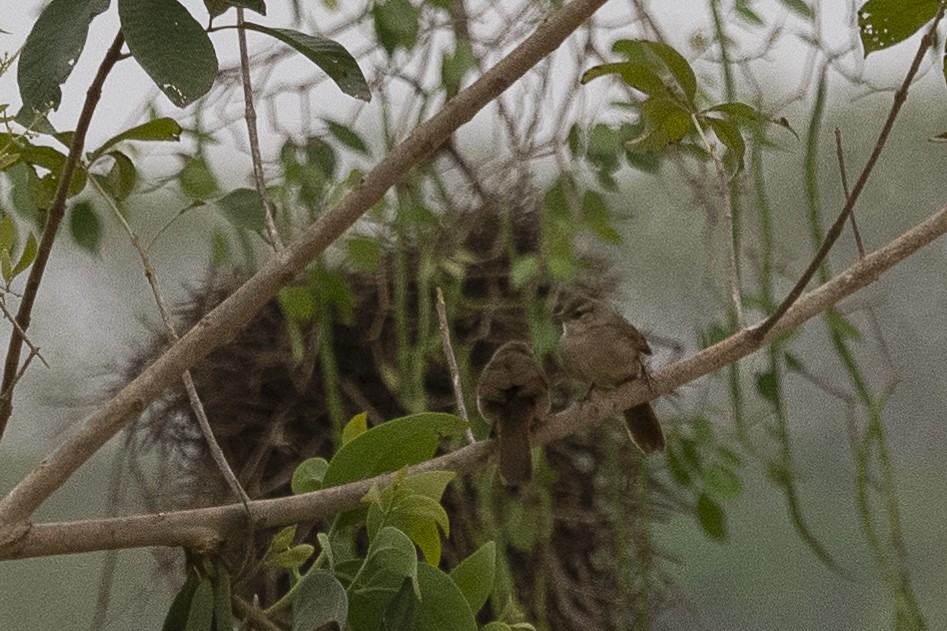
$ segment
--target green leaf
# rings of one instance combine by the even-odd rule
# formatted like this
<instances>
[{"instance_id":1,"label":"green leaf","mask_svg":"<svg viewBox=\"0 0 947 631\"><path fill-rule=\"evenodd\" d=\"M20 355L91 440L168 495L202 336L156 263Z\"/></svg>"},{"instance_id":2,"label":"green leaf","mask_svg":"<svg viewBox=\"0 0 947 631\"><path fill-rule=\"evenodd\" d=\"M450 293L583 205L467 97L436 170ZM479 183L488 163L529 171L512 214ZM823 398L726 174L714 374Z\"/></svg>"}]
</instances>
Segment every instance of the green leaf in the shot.
<instances>
[{"instance_id":1,"label":"green leaf","mask_svg":"<svg viewBox=\"0 0 947 631\"><path fill-rule=\"evenodd\" d=\"M720 542L724 541L727 537L725 515L719 505L715 502L706 494L702 493L698 498L697 503L697 516L702 529L713 540Z\"/></svg>"},{"instance_id":2,"label":"green leaf","mask_svg":"<svg viewBox=\"0 0 947 631\"><path fill-rule=\"evenodd\" d=\"M0 249L10 251L14 244L16 238L17 232L15 223L9 214L4 214L0 220Z\"/></svg>"},{"instance_id":3,"label":"green leaf","mask_svg":"<svg viewBox=\"0 0 947 631\"><path fill-rule=\"evenodd\" d=\"M641 40L618 40L612 47L613 52L625 53L633 61L640 58L640 51L649 53L660 59L682 91L686 101L692 104L696 95L697 87L696 76L688 61L674 48L664 43Z\"/></svg>"},{"instance_id":4,"label":"green leaf","mask_svg":"<svg viewBox=\"0 0 947 631\"><path fill-rule=\"evenodd\" d=\"M291 482L291 489L293 494L299 494L318 490L322 488L322 481L328 468L328 463L324 458L318 457L314 457L306 460L299 464L294 471Z\"/></svg>"},{"instance_id":5,"label":"green leaf","mask_svg":"<svg viewBox=\"0 0 947 631\"><path fill-rule=\"evenodd\" d=\"M38 209L47 210L51 205L55 196L58 186L56 178L51 173L40 177L34 168L30 166L27 171L27 181L26 192L28 200L34 204Z\"/></svg>"},{"instance_id":6,"label":"green leaf","mask_svg":"<svg viewBox=\"0 0 947 631\"><path fill-rule=\"evenodd\" d=\"M105 177L100 179L106 190L117 200L124 200L130 195L137 181L137 171L131 159L125 154L119 151L113 151L106 154L113 159L113 164L107 173Z\"/></svg>"},{"instance_id":7,"label":"green leaf","mask_svg":"<svg viewBox=\"0 0 947 631\"><path fill-rule=\"evenodd\" d=\"M382 253L382 249L377 239L366 237L353 237L346 242L349 257L357 271L362 271L369 272L377 270L381 263Z\"/></svg>"},{"instance_id":8,"label":"green leaf","mask_svg":"<svg viewBox=\"0 0 947 631\"><path fill-rule=\"evenodd\" d=\"M862 5L858 12L858 24L865 57L873 52L890 47L908 38L933 19L939 6L939 0L870 0Z\"/></svg>"},{"instance_id":9,"label":"green leaf","mask_svg":"<svg viewBox=\"0 0 947 631\"><path fill-rule=\"evenodd\" d=\"M230 574L226 567L221 562L214 565L216 574L212 577L214 609L214 631L233 631L233 620L231 600L232 596Z\"/></svg>"},{"instance_id":10,"label":"green leaf","mask_svg":"<svg viewBox=\"0 0 947 631\"><path fill-rule=\"evenodd\" d=\"M331 622L336 622L340 628L344 628L348 615L348 595L338 579L331 573L324 571L317 571L309 574L304 578L299 586L293 602L293 631L314 631Z\"/></svg>"},{"instance_id":11,"label":"green leaf","mask_svg":"<svg viewBox=\"0 0 947 631\"><path fill-rule=\"evenodd\" d=\"M344 125L327 119L323 119L326 124L331 135L344 145L358 152L366 155L370 155L368 148L360 136L352 129Z\"/></svg>"},{"instance_id":12,"label":"green leaf","mask_svg":"<svg viewBox=\"0 0 947 631\"><path fill-rule=\"evenodd\" d=\"M278 301L284 313L289 319L297 321L309 321L314 317L316 308L315 298L311 289L307 286L293 285L289 285L281 289L278 294Z\"/></svg>"},{"instance_id":13,"label":"green leaf","mask_svg":"<svg viewBox=\"0 0 947 631\"><path fill-rule=\"evenodd\" d=\"M341 448L332 459L324 480L324 486L328 487L370 477L394 470L429 459L434 454L440 437L458 435L468 426L455 415L441 413L420 413L385 422L370 429Z\"/></svg>"},{"instance_id":14,"label":"green leaf","mask_svg":"<svg viewBox=\"0 0 947 631\"><path fill-rule=\"evenodd\" d=\"M756 387L759 394L768 402L775 407L781 406L781 397L780 386L777 374L773 371L767 371L756 375Z\"/></svg>"},{"instance_id":15,"label":"green leaf","mask_svg":"<svg viewBox=\"0 0 947 631\"><path fill-rule=\"evenodd\" d=\"M382 627L382 631L400 631L412 629L415 621L418 599L414 592L412 582L408 577L402 581L401 587L389 603L385 609Z\"/></svg>"},{"instance_id":16,"label":"green leaf","mask_svg":"<svg viewBox=\"0 0 947 631\"><path fill-rule=\"evenodd\" d=\"M197 201L204 201L215 195L219 189L216 178L205 160L201 157L187 158L178 176L182 191L191 199Z\"/></svg>"},{"instance_id":17,"label":"green leaf","mask_svg":"<svg viewBox=\"0 0 947 631\"><path fill-rule=\"evenodd\" d=\"M330 39L308 35L291 29L272 28L245 21L244 28L269 35L290 46L315 64L327 74L343 93L366 102L371 101L371 91L354 57L341 45Z\"/></svg>"},{"instance_id":18,"label":"green leaf","mask_svg":"<svg viewBox=\"0 0 947 631\"><path fill-rule=\"evenodd\" d=\"M496 571L496 546L493 541L489 541L472 554L458 564L450 573L451 578L463 594L472 612L478 612L484 605L493 589Z\"/></svg>"},{"instance_id":19,"label":"green leaf","mask_svg":"<svg viewBox=\"0 0 947 631\"><path fill-rule=\"evenodd\" d=\"M814 14L810 6L802 0L780 0L781 3L791 11L796 13L801 16L810 20L814 18Z\"/></svg>"},{"instance_id":20,"label":"green leaf","mask_svg":"<svg viewBox=\"0 0 947 631\"><path fill-rule=\"evenodd\" d=\"M424 495L407 492L403 488L394 489L390 487L381 494L391 499L391 490L401 491L400 496L392 502L382 517L382 507L388 503L383 500L372 504L367 521L370 537L376 531L380 523L397 528L405 533L422 552L429 563L436 565L440 562L441 546L440 537L437 527L441 528L449 536L449 517L438 501Z\"/></svg>"},{"instance_id":21,"label":"green leaf","mask_svg":"<svg viewBox=\"0 0 947 631\"><path fill-rule=\"evenodd\" d=\"M23 248L23 252L10 273L10 280L16 278L23 271L31 265L36 257L36 238L32 232L26 238L26 244Z\"/></svg>"},{"instance_id":22,"label":"green leaf","mask_svg":"<svg viewBox=\"0 0 947 631\"><path fill-rule=\"evenodd\" d=\"M738 15L745 21L756 26L764 26L765 22L756 11L754 11L750 5L750 0L736 0L734 7Z\"/></svg>"},{"instance_id":23,"label":"green leaf","mask_svg":"<svg viewBox=\"0 0 947 631\"><path fill-rule=\"evenodd\" d=\"M702 117L702 122L708 126L722 143L723 143L736 159L740 169L743 167L746 145L738 128L730 122L712 117Z\"/></svg>"},{"instance_id":24,"label":"green leaf","mask_svg":"<svg viewBox=\"0 0 947 631\"><path fill-rule=\"evenodd\" d=\"M296 525L292 525L283 528L274 535L269 546L269 551L276 552L285 551L292 545L296 535Z\"/></svg>"},{"instance_id":25,"label":"green leaf","mask_svg":"<svg viewBox=\"0 0 947 631\"><path fill-rule=\"evenodd\" d=\"M77 245L82 249L93 254L98 254L101 240L101 222L91 204L83 200L75 204L70 213L70 227L71 233Z\"/></svg>"},{"instance_id":26,"label":"green leaf","mask_svg":"<svg viewBox=\"0 0 947 631\"><path fill-rule=\"evenodd\" d=\"M848 319L835 309L830 309L825 315L827 321L832 330L836 333L843 339L851 339L857 341L862 339L861 333L856 326L851 323Z\"/></svg>"},{"instance_id":27,"label":"green leaf","mask_svg":"<svg viewBox=\"0 0 947 631\"><path fill-rule=\"evenodd\" d=\"M247 188L237 188L215 202L221 209L224 215L234 226L252 231L261 234L265 231L265 212L262 198L256 190Z\"/></svg>"},{"instance_id":28,"label":"green leaf","mask_svg":"<svg viewBox=\"0 0 947 631\"><path fill-rule=\"evenodd\" d=\"M208 92L212 85L218 70L218 62L213 45L204 29L177 0L117 0L122 30L131 54L173 104L180 108L184 108Z\"/></svg>"},{"instance_id":29,"label":"green leaf","mask_svg":"<svg viewBox=\"0 0 947 631\"><path fill-rule=\"evenodd\" d=\"M567 143L570 154L572 158L576 158L582 149L582 133L578 124L574 123L570 128L567 137Z\"/></svg>"},{"instance_id":30,"label":"green leaf","mask_svg":"<svg viewBox=\"0 0 947 631\"><path fill-rule=\"evenodd\" d=\"M629 62L606 63L592 68L582 75L580 82L585 84L599 77L611 74L618 74L629 86L650 96L662 96L667 94L668 90L661 78L652 70L645 65Z\"/></svg>"},{"instance_id":31,"label":"green leaf","mask_svg":"<svg viewBox=\"0 0 947 631\"><path fill-rule=\"evenodd\" d=\"M621 242L621 235L612 225L610 210L603 196L595 191L586 191L583 196L582 203L583 222L595 236L606 243L617 244Z\"/></svg>"},{"instance_id":32,"label":"green leaf","mask_svg":"<svg viewBox=\"0 0 947 631\"><path fill-rule=\"evenodd\" d=\"M626 143L626 147L632 150L640 152L656 152L664 150L668 145L679 141L693 130L693 123L689 113L685 110L674 100L666 98L652 98L642 103L640 107L642 118L645 124L645 131L641 136Z\"/></svg>"},{"instance_id":33,"label":"green leaf","mask_svg":"<svg viewBox=\"0 0 947 631\"><path fill-rule=\"evenodd\" d=\"M535 255L528 255L516 259L511 266L509 276L512 287L518 289L522 287L531 280L539 275L541 269L539 257Z\"/></svg>"},{"instance_id":34,"label":"green leaf","mask_svg":"<svg viewBox=\"0 0 947 631\"><path fill-rule=\"evenodd\" d=\"M438 569L427 564L419 564L418 569L418 580L421 590L421 597L417 607L413 631L478 631L473 611L460 589L447 574Z\"/></svg>"},{"instance_id":35,"label":"green leaf","mask_svg":"<svg viewBox=\"0 0 947 631\"><path fill-rule=\"evenodd\" d=\"M26 117L32 117L32 112L45 112L48 108L58 109L62 96L60 86L70 75L85 45L90 22L109 7L109 0L52 0L36 21L23 46L17 69L17 81Z\"/></svg>"},{"instance_id":36,"label":"green leaf","mask_svg":"<svg viewBox=\"0 0 947 631\"><path fill-rule=\"evenodd\" d=\"M742 485L740 479L733 470L726 467L718 463L714 463L709 467L704 476L707 492L717 498L722 499L731 499L739 496L742 491Z\"/></svg>"},{"instance_id":37,"label":"green leaf","mask_svg":"<svg viewBox=\"0 0 947 631\"><path fill-rule=\"evenodd\" d=\"M388 571L399 577L406 577L411 579L416 593L420 598L419 588L417 583L418 561L414 546L406 534L395 528L386 526L380 529L371 543L365 559L365 565L370 568L373 566ZM371 587L371 582L364 585L359 585L360 588ZM371 579L372 573L368 571L367 576Z\"/></svg>"},{"instance_id":38,"label":"green leaf","mask_svg":"<svg viewBox=\"0 0 947 631\"><path fill-rule=\"evenodd\" d=\"M213 586L210 580L204 578L198 583L191 600L186 624L183 631L212 631L214 604Z\"/></svg>"},{"instance_id":39,"label":"green leaf","mask_svg":"<svg viewBox=\"0 0 947 631\"><path fill-rule=\"evenodd\" d=\"M133 127L110 138L94 151L89 154L88 159L90 164L116 144L126 140L155 141L179 141L182 130L181 126L172 118L161 117Z\"/></svg>"},{"instance_id":40,"label":"green leaf","mask_svg":"<svg viewBox=\"0 0 947 631\"><path fill-rule=\"evenodd\" d=\"M468 40L462 40L457 43L456 48L451 54L446 54L443 59L441 69L441 81L446 90L448 95L454 95L459 91L464 78L468 72L477 68L477 59Z\"/></svg>"},{"instance_id":41,"label":"green leaf","mask_svg":"<svg viewBox=\"0 0 947 631\"><path fill-rule=\"evenodd\" d=\"M267 561L271 564L287 570L298 569L310 559L314 553L314 547L310 544L299 544L282 551L274 552L268 556Z\"/></svg>"},{"instance_id":42,"label":"green leaf","mask_svg":"<svg viewBox=\"0 0 947 631\"><path fill-rule=\"evenodd\" d=\"M9 249L0 249L0 273L7 284L9 284L13 278L12 273L12 262Z\"/></svg>"},{"instance_id":43,"label":"green leaf","mask_svg":"<svg viewBox=\"0 0 947 631\"><path fill-rule=\"evenodd\" d=\"M375 3L372 9L375 31L386 52L390 57L398 48L411 49L416 44L419 31L419 10L408 0L386 0Z\"/></svg>"},{"instance_id":44,"label":"green leaf","mask_svg":"<svg viewBox=\"0 0 947 631\"><path fill-rule=\"evenodd\" d=\"M187 622L194 594L201 579L197 571L193 567L189 567L185 581L173 600L165 619L162 627L162 631L180 631L186 627Z\"/></svg>"},{"instance_id":45,"label":"green leaf","mask_svg":"<svg viewBox=\"0 0 947 631\"><path fill-rule=\"evenodd\" d=\"M368 429L367 422L367 413L363 412L356 415L347 423L343 429L341 438L343 446L365 433Z\"/></svg>"}]
</instances>

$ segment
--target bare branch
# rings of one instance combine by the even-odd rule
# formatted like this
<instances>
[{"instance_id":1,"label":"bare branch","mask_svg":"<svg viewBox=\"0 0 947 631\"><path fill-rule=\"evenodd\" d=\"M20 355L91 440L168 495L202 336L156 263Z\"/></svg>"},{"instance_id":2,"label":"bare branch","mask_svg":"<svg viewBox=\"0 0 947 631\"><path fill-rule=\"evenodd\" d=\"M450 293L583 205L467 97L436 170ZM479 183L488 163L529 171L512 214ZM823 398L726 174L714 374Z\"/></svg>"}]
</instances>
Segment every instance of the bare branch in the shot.
<instances>
[{"instance_id":1,"label":"bare branch","mask_svg":"<svg viewBox=\"0 0 947 631\"><path fill-rule=\"evenodd\" d=\"M449 326L446 313L446 307L441 287L436 288L437 301L436 305L440 330L444 352L447 360L458 410L460 416L465 422L469 422L461 385L461 380L454 352L451 343ZM476 440L469 426L466 430L466 437L469 444L474 444Z\"/></svg>"},{"instance_id":2,"label":"bare branch","mask_svg":"<svg viewBox=\"0 0 947 631\"><path fill-rule=\"evenodd\" d=\"M445 104L442 110L417 128L362 179L336 207L319 218L291 245L276 255L226 300L208 314L161 357L118 393L88 420L84 428L67 440L13 488L0 502L0 543L23 529L23 522L88 459L107 441L175 381L184 371L216 348L232 339L279 290L296 276L384 195L412 166L429 157L451 134L557 47L603 4L605 0L574 0L553 13L521 44L474 83Z\"/></svg>"},{"instance_id":3,"label":"bare branch","mask_svg":"<svg viewBox=\"0 0 947 631\"><path fill-rule=\"evenodd\" d=\"M534 437L534 444L545 444L585 429L632 406L673 390L739 360L878 279L882 274L947 232L947 208L943 208L887 245L863 258L825 284L801 297L761 340L750 328L651 375L651 387L639 381L630 382L611 390L598 392L589 400L550 416ZM239 536L246 524L243 505L233 504L228 506L64 523L12 524L20 538L8 537L6 545L0 546L0 560L145 546L179 546L191 548L214 548L230 536ZM250 505L259 528L278 527L314 519L355 507L373 485L385 485L397 475L390 473L384 475L310 493L275 499L251 501ZM410 472L438 470L469 471L482 466L495 451L494 440L484 440L415 466Z\"/></svg>"}]
</instances>

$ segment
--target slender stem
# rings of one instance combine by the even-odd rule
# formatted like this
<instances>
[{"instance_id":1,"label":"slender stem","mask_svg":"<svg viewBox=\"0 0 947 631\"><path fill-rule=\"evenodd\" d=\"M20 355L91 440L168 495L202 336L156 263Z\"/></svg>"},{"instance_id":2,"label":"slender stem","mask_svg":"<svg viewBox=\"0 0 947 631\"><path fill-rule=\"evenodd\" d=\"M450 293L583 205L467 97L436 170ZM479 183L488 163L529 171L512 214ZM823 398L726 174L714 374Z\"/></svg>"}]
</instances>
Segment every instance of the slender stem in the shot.
<instances>
[{"instance_id":1,"label":"slender stem","mask_svg":"<svg viewBox=\"0 0 947 631\"><path fill-rule=\"evenodd\" d=\"M452 347L444 297L441 288L437 286L436 291L437 300L436 304L440 331L444 350L452 380L454 394L460 416L468 425L466 432L466 437L469 444L473 444L476 440L469 426L469 421L463 394L460 375L455 355Z\"/></svg>"},{"instance_id":2,"label":"slender stem","mask_svg":"<svg viewBox=\"0 0 947 631\"><path fill-rule=\"evenodd\" d=\"M22 333L30 327L32 311L59 227L65 214L66 202L71 184L81 156L91 119L101 96L102 88L106 78L121 56L121 49L124 43L124 37L120 31L106 53L88 90L85 102L79 116L62 173L59 176L59 184L51 206L48 210L46 223L38 245L36 257L30 269L22 299L16 317L17 326L13 328L8 347L0 390L0 440L4 433L12 411L13 388L17 379L20 356L24 339Z\"/></svg>"},{"instance_id":3,"label":"slender stem","mask_svg":"<svg viewBox=\"0 0 947 631\"><path fill-rule=\"evenodd\" d=\"M253 97L252 82L249 67L249 62L246 32L243 27L244 21L244 9L238 7L237 12L238 25L242 28L237 29L241 68L241 72L245 105L245 119L247 124L249 143L252 161L255 187L261 198L264 210L264 218L266 229L272 245L276 252L280 252L285 248L276 227L274 219L273 206L267 195L265 184L257 127L257 117Z\"/></svg>"},{"instance_id":4,"label":"slender stem","mask_svg":"<svg viewBox=\"0 0 947 631\"><path fill-rule=\"evenodd\" d=\"M842 133L839 127L835 127L835 132L837 159L839 164L840 175L844 196L846 200L850 197L850 193L847 176L842 139ZM862 238L856 222L856 216L853 209L850 217L853 234L860 257L864 257L866 252Z\"/></svg>"}]
</instances>

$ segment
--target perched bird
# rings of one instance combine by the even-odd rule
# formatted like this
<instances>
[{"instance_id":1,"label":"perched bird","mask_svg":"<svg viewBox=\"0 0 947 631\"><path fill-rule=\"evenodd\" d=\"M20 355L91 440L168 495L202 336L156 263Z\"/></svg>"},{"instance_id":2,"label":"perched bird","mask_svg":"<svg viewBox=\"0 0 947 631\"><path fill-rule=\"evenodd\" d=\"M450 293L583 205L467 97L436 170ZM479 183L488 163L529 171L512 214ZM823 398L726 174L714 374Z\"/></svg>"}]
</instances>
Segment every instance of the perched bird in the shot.
<instances>
[{"instance_id":1,"label":"perched bird","mask_svg":"<svg viewBox=\"0 0 947 631\"><path fill-rule=\"evenodd\" d=\"M477 390L478 407L482 416L492 422L499 441L499 469L508 484L518 486L528 483L531 477L530 431L547 415L550 405L548 383L529 346L522 342L514 341L503 344L493 355L481 373Z\"/></svg>"},{"instance_id":2,"label":"perched bird","mask_svg":"<svg viewBox=\"0 0 947 631\"><path fill-rule=\"evenodd\" d=\"M652 352L644 336L632 325L608 305L601 301L583 297L568 301L557 315L563 326L563 333L560 340L560 349L564 368L574 379L596 386L613 387L634 379L649 379L642 358ZM665 449L665 439L663 432L650 401L625 410L624 417L631 441L646 454Z\"/></svg>"}]
</instances>

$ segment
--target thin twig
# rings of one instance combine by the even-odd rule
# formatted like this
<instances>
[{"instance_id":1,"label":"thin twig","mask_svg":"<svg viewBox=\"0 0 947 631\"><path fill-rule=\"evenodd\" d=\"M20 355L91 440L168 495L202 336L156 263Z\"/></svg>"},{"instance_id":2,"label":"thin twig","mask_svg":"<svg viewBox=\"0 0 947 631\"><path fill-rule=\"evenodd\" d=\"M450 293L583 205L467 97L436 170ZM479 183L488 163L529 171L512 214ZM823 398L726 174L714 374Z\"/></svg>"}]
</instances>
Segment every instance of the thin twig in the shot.
<instances>
[{"instance_id":1,"label":"thin twig","mask_svg":"<svg viewBox=\"0 0 947 631\"><path fill-rule=\"evenodd\" d=\"M244 28L244 9L237 8L237 20L239 28L237 28L243 89L245 105L245 119L247 124L249 143L252 161L255 187L263 203L265 225L273 248L278 253L283 251L284 247L275 224L273 208L266 191L257 127L257 118L253 98L253 94L246 37L246 32Z\"/></svg>"},{"instance_id":2,"label":"thin twig","mask_svg":"<svg viewBox=\"0 0 947 631\"><path fill-rule=\"evenodd\" d=\"M842 210L828 232L820 248L803 274L783 301L765 321L753 328L754 335L761 338L766 335L799 297L822 263L837 240L881 153L898 115L907 98L909 88L920 67L922 61L933 40L936 29L944 15L945 5L941 3L931 26L922 38L915 56L902 84L895 93L892 106L872 152Z\"/></svg>"},{"instance_id":3,"label":"thin twig","mask_svg":"<svg viewBox=\"0 0 947 631\"><path fill-rule=\"evenodd\" d=\"M443 347L451 376L453 390L460 417L468 424L465 434L469 444L474 444L476 440L470 427L462 389L461 380L455 355L451 344L449 326L447 318L445 301L440 286L436 288L437 301L436 306Z\"/></svg>"},{"instance_id":4,"label":"thin twig","mask_svg":"<svg viewBox=\"0 0 947 631\"><path fill-rule=\"evenodd\" d=\"M947 207L943 209L878 250L869 254L820 287L804 295L761 340L752 329L742 330L718 343L652 374L651 386L635 380L611 390L599 392L590 399L550 416L534 437L535 444L545 444L591 427L603 418L616 415L623 410L674 390L737 361L874 282L885 272L947 232ZM223 540L241 535L245 526L243 507L237 503L226 506L62 523L16 524L0 537L0 559L46 556L110 549L152 546L194 547L219 545ZM319 518L358 506L365 494L374 486L384 486L404 473L396 472L310 493L251 502L256 524L262 528L278 527ZM486 465L495 447L491 441L483 440L412 467L408 473L433 470L470 471Z\"/></svg>"},{"instance_id":5,"label":"thin twig","mask_svg":"<svg viewBox=\"0 0 947 631\"><path fill-rule=\"evenodd\" d=\"M66 202L71 184L80 160L92 116L100 99L103 85L107 76L120 58L125 37L119 31L104 57L90 86L76 125L54 199L47 213L47 220L38 244L36 257L31 267L16 318L19 326L12 331L7 351L0 390L4 395L0 400L0 440L3 435L12 412L13 386L18 377L18 368L22 346L24 340L20 332L28 329L31 321L32 311L59 227L65 214Z\"/></svg>"},{"instance_id":6,"label":"thin twig","mask_svg":"<svg viewBox=\"0 0 947 631\"><path fill-rule=\"evenodd\" d=\"M30 349L32 354L38 358L47 369L49 365L40 352L40 348L33 343L14 316L9 311L5 303L5 297L0 293L0 309L7 320L9 320L22 337L24 341Z\"/></svg>"},{"instance_id":7,"label":"thin twig","mask_svg":"<svg viewBox=\"0 0 947 631\"><path fill-rule=\"evenodd\" d=\"M233 472L214 435L201 400L196 390L190 371L186 369L181 376L191 406L212 458L226 481L236 496L246 508L248 517L252 519L249 507L249 498ZM105 200L126 232L141 261L144 272L163 323L168 341L172 345L177 343L179 339L169 312L158 287L157 273L139 239L111 197L104 190L96 178L89 178Z\"/></svg>"},{"instance_id":8,"label":"thin twig","mask_svg":"<svg viewBox=\"0 0 947 631\"><path fill-rule=\"evenodd\" d=\"M228 298L201 319L190 331L90 417L85 426L67 439L19 482L0 502L0 542L22 533L31 514L105 443L179 378L184 371L216 348L230 341L280 289L294 278L377 202L415 165L432 155L445 139L467 122L543 58L552 52L603 4L605 0L573 0L549 15L530 36L471 85L460 92L430 119L420 125L360 180L333 209L323 214L310 226L280 256L272 258Z\"/></svg>"},{"instance_id":9,"label":"thin twig","mask_svg":"<svg viewBox=\"0 0 947 631\"><path fill-rule=\"evenodd\" d=\"M286 631L283 627L270 620L262 610L238 596L233 596L233 603L239 617L245 619L247 623L262 631Z\"/></svg>"},{"instance_id":10,"label":"thin twig","mask_svg":"<svg viewBox=\"0 0 947 631\"><path fill-rule=\"evenodd\" d=\"M835 127L835 134L837 157L839 165L841 181L846 202L850 196L847 177L841 131L839 127ZM865 249L856 220L856 216L853 209L850 215L851 225L859 254L862 259L865 255Z\"/></svg>"},{"instance_id":11,"label":"thin twig","mask_svg":"<svg viewBox=\"0 0 947 631\"><path fill-rule=\"evenodd\" d=\"M710 142L703 129L696 114L692 114L692 121L698 133L705 148L711 156L716 171L721 198L724 206L724 228L727 234L728 252L728 275L731 298L734 307L737 323L740 330L747 328L743 306L736 237L734 232L733 221L732 203L729 178L725 166L714 145Z\"/></svg>"}]
</instances>

